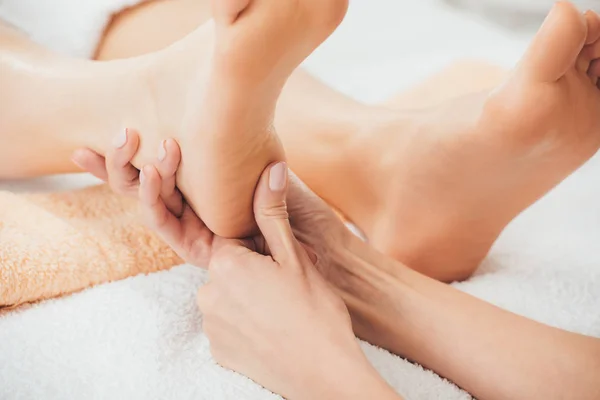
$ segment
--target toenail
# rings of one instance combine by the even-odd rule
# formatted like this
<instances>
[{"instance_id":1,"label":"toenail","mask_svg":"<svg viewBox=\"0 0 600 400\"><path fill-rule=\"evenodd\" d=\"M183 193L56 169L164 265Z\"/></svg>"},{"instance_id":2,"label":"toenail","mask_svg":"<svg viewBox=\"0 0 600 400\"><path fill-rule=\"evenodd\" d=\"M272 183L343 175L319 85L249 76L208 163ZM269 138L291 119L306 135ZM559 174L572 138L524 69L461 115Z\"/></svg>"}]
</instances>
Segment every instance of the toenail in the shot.
<instances>
[{"instance_id":1,"label":"toenail","mask_svg":"<svg viewBox=\"0 0 600 400\"><path fill-rule=\"evenodd\" d=\"M158 153L158 159L159 161L163 161L166 157L166 141L164 140L163 139L160 143Z\"/></svg>"},{"instance_id":2,"label":"toenail","mask_svg":"<svg viewBox=\"0 0 600 400\"><path fill-rule=\"evenodd\" d=\"M114 138L112 143L115 148L121 148L126 144L127 140L127 129L124 129Z\"/></svg>"},{"instance_id":3,"label":"toenail","mask_svg":"<svg viewBox=\"0 0 600 400\"><path fill-rule=\"evenodd\" d=\"M273 192L277 192L281 191L285 188L287 180L287 166L285 162L281 162L274 165L271 169L269 173L269 187Z\"/></svg>"}]
</instances>

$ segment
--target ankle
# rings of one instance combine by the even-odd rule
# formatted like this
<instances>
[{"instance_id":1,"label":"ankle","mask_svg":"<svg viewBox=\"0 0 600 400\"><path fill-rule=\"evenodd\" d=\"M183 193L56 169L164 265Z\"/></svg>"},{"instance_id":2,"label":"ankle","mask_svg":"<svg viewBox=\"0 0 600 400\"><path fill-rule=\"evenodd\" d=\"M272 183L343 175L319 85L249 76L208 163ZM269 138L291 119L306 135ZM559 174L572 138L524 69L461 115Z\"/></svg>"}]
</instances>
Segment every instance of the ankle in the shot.
<instances>
[{"instance_id":1,"label":"ankle","mask_svg":"<svg viewBox=\"0 0 600 400\"><path fill-rule=\"evenodd\" d=\"M371 234L378 222L379 212L386 207L390 194L390 187L394 182L395 170L397 165L402 162L398 150L407 147L412 137L421 133L426 125L422 117L422 113L417 111L401 112L381 107L372 107L370 113L363 115L359 121L357 133L346 152L348 161L355 167L354 180L354 196L345 211L350 219L362 229L365 234Z\"/></svg>"},{"instance_id":2,"label":"ankle","mask_svg":"<svg viewBox=\"0 0 600 400\"><path fill-rule=\"evenodd\" d=\"M93 94L86 95L83 101L89 104L90 114L84 124L77 128L75 135L69 139L74 147L88 147L103 155L113 146L114 138L126 128L133 128L143 132L150 125L154 125L155 118L153 108L148 100L150 91L147 81L148 67L146 60L140 59L132 59L130 60L103 62L95 62L95 73L94 77L96 89Z\"/></svg>"}]
</instances>

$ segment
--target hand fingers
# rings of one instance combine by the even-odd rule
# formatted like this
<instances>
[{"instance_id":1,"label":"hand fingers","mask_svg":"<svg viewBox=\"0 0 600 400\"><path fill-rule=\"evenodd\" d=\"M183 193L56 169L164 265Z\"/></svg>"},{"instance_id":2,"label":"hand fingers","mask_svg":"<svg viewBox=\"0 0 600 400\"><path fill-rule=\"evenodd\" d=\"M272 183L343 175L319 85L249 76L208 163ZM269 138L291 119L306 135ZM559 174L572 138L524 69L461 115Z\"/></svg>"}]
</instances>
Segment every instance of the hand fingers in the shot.
<instances>
[{"instance_id":1,"label":"hand fingers","mask_svg":"<svg viewBox=\"0 0 600 400\"><path fill-rule=\"evenodd\" d=\"M108 173L106 167L106 161L104 157L92 150L87 148L77 150L73 153L71 158L74 163L83 170L106 182L108 179Z\"/></svg>"},{"instance_id":2,"label":"hand fingers","mask_svg":"<svg viewBox=\"0 0 600 400\"><path fill-rule=\"evenodd\" d=\"M117 193L131 195L135 195L139 181L139 171L130 163L137 151L139 146L139 135L134 130L126 129L113 140L112 147L108 152L106 156L106 167L109 177L108 181L112 189Z\"/></svg>"},{"instance_id":3,"label":"hand fingers","mask_svg":"<svg viewBox=\"0 0 600 400\"><path fill-rule=\"evenodd\" d=\"M297 256L298 245L291 228L288 218L286 199L288 179L287 163L281 162L269 166L262 175L259 182L255 193L254 206L255 218L259 228L269 247L272 256L274 260L281 264L295 263Z\"/></svg>"},{"instance_id":4,"label":"hand fingers","mask_svg":"<svg viewBox=\"0 0 600 400\"><path fill-rule=\"evenodd\" d=\"M172 139L168 139L161 142L158 153L158 162L156 166L162 180L161 191L160 195L167 207L176 217L180 217L183 212L183 207L184 203L181 194L176 186L176 173L181 160L181 152L178 143Z\"/></svg>"},{"instance_id":5,"label":"hand fingers","mask_svg":"<svg viewBox=\"0 0 600 400\"><path fill-rule=\"evenodd\" d=\"M146 222L152 229L156 231L167 244L174 248L178 247L183 238L183 224L173 213L169 211L160 195L162 183L159 173L154 166L145 166L140 173L140 181L139 196L142 207L142 211Z\"/></svg>"}]
</instances>

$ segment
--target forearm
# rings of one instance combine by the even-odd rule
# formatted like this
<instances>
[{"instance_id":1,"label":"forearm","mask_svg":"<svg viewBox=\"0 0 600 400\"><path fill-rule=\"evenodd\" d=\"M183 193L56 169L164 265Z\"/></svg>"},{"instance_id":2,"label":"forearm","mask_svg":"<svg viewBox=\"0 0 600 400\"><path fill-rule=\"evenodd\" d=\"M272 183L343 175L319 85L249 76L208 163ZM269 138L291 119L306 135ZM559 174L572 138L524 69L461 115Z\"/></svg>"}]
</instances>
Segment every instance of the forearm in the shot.
<instances>
[{"instance_id":1,"label":"forearm","mask_svg":"<svg viewBox=\"0 0 600 400\"><path fill-rule=\"evenodd\" d=\"M549 399L597 399L600 393L597 382L600 375L600 340L556 329L510 313L439 282L427 278L370 250L364 244L353 241L350 250L340 257L345 271L340 288L351 312L356 333L364 339L417 362L450 379L477 397L483 399L542 398Z\"/></svg>"},{"instance_id":2,"label":"forearm","mask_svg":"<svg viewBox=\"0 0 600 400\"><path fill-rule=\"evenodd\" d=\"M0 179L47 173L65 172L72 168L69 160L71 152L76 148L86 146L102 152L113 137L137 116L142 106L137 96L142 89L140 75L137 70L140 64L127 61L115 63L100 63L84 60L76 60L54 54L40 47L10 28L0 25L0 141Z\"/></svg>"}]
</instances>

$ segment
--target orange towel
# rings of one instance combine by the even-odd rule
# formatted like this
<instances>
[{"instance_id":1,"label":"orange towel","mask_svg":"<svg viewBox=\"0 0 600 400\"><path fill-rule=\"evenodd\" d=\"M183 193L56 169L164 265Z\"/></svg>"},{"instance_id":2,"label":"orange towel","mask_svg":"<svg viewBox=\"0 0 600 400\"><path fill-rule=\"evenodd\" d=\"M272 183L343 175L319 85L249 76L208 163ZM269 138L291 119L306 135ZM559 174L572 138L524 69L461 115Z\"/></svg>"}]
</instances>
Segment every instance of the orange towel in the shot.
<instances>
[{"instance_id":1,"label":"orange towel","mask_svg":"<svg viewBox=\"0 0 600 400\"><path fill-rule=\"evenodd\" d=\"M136 201L113 194L106 185L80 190L60 193L18 194L0 191L0 306L12 306L74 292L98 284L126 278L134 275L159 271L182 263L181 259L165 244L141 223Z\"/></svg>"}]
</instances>

